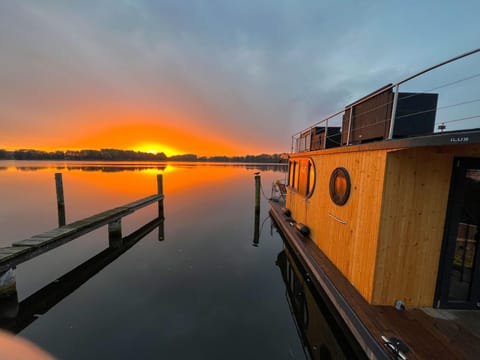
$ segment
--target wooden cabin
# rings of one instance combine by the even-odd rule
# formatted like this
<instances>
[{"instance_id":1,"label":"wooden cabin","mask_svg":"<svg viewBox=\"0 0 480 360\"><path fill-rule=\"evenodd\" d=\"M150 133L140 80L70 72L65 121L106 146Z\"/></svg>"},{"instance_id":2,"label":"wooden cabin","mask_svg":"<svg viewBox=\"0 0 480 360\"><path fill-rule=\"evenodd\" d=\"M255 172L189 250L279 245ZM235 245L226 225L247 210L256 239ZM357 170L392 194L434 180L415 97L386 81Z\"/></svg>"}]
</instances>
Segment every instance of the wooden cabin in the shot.
<instances>
[{"instance_id":1,"label":"wooden cabin","mask_svg":"<svg viewBox=\"0 0 480 360\"><path fill-rule=\"evenodd\" d=\"M462 189L452 188L452 182L464 164L474 160L480 166L480 144L462 143L467 135L452 134L367 144L291 154L289 166L289 189L286 200L286 205L296 222L306 224L311 232L310 237L369 303L379 305L392 305L400 299L408 306L449 306L449 295L441 293L441 277L451 277L441 272L449 265L441 263L442 246L447 247L449 226L458 228L459 224L449 224L447 217L455 203L455 193L458 189L462 198ZM422 145L434 142L446 142L440 145Z\"/></svg>"},{"instance_id":2,"label":"wooden cabin","mask_svg":"<svg viewBox=\"0 0 480 360\"><path fill-rule=\"evenodd\" d=\"M330 304L334 314L351 332L368 358L417 358L477 358L480 351L479 319L480 299L480 126L477 100L466 101L428 92L399 92L400 85L442 66L480 52L476 49L419 72L395 84L389 84L292 136L292 146L286 183L287 190L281 199L272 198L270 212L280 232L305 270L306 281L316 288ZM474 78L467 77L454 82L446 83L436 89L457 85ZM461 312L444 309L472 310ZM449 112L454 106L458 112Z\"/></svg>"},{"instance_id":3,"label":"wooden cabin","mask_svg":"<svg viewBox=\"0 0 480 360\"><path fill-rule=\"evenodd\" d=\"M394 85L390 84L344 108L342 127L315 126L301 132L292 143L294 151L290 156L286 205L295 221L308 227L314 242L371 305L393 305L398 299L408 306L468 308L480 307L480 260L474 260L479 239L480 207L480 129L445 132L434 132L438 94L422 93L403 93L393 92Z\"/></svg>"}]
</instances>

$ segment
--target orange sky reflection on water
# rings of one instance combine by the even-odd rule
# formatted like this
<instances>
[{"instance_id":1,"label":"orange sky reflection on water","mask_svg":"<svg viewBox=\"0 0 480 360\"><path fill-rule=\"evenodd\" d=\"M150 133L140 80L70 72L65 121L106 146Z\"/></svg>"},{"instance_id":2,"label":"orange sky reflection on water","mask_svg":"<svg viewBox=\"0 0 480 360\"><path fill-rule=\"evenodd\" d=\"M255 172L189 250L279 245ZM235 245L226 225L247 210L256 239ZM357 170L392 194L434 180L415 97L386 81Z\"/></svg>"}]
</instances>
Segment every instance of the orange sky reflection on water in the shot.
<instances>
[{"instance_id":1,"label":"orange sky reflection on water","mask_svg":"<svg viewBox=\"0 0 480 360\"><path fill-rule=\"evenodd\" d=\"M4 170L8 172L18 172L27 171L55 173L59 172L63 173L63 181L65 192L69 191L68 187L74 188L77 193L90 192L94 193L98 191L117 195L133 195L134 199L156 193L157 189L156 174L163 174L164 194L201 188L206 184L225 181L239 172L235 166L219 166L208 164L199 164L179 163L171 164L125 163L77 163L55 164L55 166L47 163L43 166L35 166L26 162L18 166L8 166ZM187 173L192 171L192 177Z\"/></svg>"},{"instance_id":2,"label":"orange sky reflection on water","mask_svg":"<svg viewBox=\"0 0 480 360\"><path fill-rule=\"evenodd\" d=\"M0 241L0 245L8 246L13 240L23 239L46 230L57 227L56 200L54 173L62 172L67 223L79 220L97 213L130 203L157 192L157 174L163 174L166 216L184 213L186 207L209 207L219 206L218 211L240 211L237 204L239 198L251 196L253 207L253 174L254 170L241 165L197 163L126 163L22 161L0 161L0 196L4 205L0 208L0 227L9 235ZM126 228L135 224L135 214L126 218ZM151 216L155 216L155 206L139 210L148 212ZM231 206L227 209L222 203L223 199L228 199Z\"/></svg>"}]
</instances>

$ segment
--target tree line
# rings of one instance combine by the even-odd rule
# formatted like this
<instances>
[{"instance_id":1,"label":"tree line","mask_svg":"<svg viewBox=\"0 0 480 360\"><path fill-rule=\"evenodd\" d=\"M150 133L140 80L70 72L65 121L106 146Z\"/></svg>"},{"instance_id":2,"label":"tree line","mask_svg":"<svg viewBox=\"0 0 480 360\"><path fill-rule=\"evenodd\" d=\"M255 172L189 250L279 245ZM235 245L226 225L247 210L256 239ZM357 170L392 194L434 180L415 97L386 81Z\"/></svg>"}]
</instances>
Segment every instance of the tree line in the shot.
<instances>
[{"instance_id":1,"label":"tree line","mask_svg":"<svg viewBox=\"0 0 480 360\"><path fill-rule=\"evenodd\" d=\"M22 149L10 151L4 149L0 149L0 160L54 160L89 161L170 161L193 162L234 162L257 163L281 163L286 161L278 154L268 154L237 156L213 156L209 157L203 156L198 156L195 154L184 154L167 157L163 152L155 154L130 150L109 149L93 150L89 149L85 150L78 150L56 151L50 152L31 149Z\"/></svg>"}]
</instances>

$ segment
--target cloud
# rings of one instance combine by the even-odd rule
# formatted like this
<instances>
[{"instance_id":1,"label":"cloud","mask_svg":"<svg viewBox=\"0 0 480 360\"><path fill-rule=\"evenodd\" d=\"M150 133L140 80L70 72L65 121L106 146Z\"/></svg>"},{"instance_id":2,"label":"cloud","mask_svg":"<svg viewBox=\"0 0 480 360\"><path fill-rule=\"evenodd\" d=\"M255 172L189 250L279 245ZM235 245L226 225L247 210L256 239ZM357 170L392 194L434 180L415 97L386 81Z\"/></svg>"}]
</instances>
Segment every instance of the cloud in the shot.
<instances>
[{"instance_id":1,"label":"cloud","mask_svg":"<svg viewBox=\"0 0 480 360\"><path fill-rule=\"evenodd\" d=\"M224 1L110 1L72 2L5 2L0 5L0 81L0 121L4 135L0 135L0 143L20 139L30 131L46 140L60 136L68 137L73 128L82 131L98 131L132 122L174 126L188 131L207 130L218 137L245 144L245 149L288 150L290 135L331 112L389 82L398 80L415 70L455 54L479 38L474 34L473 5L457 10L459 19L450 19L448 10L421 4L388 5L380 1L361 3L353 1L340 5L333 1L264 1L246 2ZM442 43L442 35L451 39L462 35L462 42ZM459 25L452 29L439 28L446 20ZM174 119L176 124L164 123Z\"/></svg>"}]
</instances>

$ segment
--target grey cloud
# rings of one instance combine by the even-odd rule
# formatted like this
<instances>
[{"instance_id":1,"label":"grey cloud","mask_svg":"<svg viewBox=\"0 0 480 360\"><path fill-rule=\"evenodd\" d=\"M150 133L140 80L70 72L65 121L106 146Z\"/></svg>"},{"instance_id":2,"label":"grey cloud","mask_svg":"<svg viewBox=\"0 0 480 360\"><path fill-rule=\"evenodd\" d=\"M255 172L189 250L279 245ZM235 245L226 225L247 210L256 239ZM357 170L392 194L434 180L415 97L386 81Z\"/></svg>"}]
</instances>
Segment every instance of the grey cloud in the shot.
<instances>
[{"instance_id":1,"label":"grey cloud","mask_svg":"<svg viewBox=\"0 0 480 360\"><path fill-rule=\"evenodd\" d=\"M394 19L397 8L378 1L367 4L351 1L341 6L334 1L116 1L57 2L7 2L0 4L0 79L5 86L0 87L0 123L11 131L25 127L35 119L43 128L53 125L61 118L89 108L122 108L127 102L156 111L160 114L167 109L191 117L186 123L178 126L202 126L239 139L252 146L262 144L268 149L288 150L289 135L388 82L397 80L411 71L411 65L417 63L429 65L439 54L425 49L417 37L398 41L403 29L389 27L389 20Z\"/></svg>"}]
</instances>

